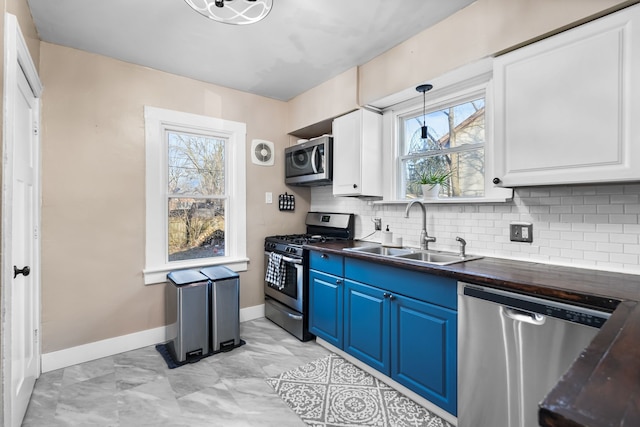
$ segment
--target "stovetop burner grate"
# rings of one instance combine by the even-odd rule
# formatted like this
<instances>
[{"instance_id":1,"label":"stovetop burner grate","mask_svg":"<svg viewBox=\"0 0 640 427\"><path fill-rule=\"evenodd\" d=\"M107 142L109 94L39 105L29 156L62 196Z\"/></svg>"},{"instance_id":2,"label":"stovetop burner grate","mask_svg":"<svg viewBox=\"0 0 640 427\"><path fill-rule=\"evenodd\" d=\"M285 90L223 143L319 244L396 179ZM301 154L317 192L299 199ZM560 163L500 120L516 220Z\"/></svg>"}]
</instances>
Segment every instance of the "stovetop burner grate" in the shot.
<instances>
[{"instance_id":1,"label":"stovetop burner grate","mask_svg":"<svg viewBox=\"0 0 640 427\"><path fill-rule=\"evenodd\" d=\"M287 244L298 245L303 245L305 244L322 242L340 240L346 240L342 238L330 236L319 235L303 234L293 234L291 235L280 235L267 237L265 241L271 242Z\"/></svg>"}]
</instances>

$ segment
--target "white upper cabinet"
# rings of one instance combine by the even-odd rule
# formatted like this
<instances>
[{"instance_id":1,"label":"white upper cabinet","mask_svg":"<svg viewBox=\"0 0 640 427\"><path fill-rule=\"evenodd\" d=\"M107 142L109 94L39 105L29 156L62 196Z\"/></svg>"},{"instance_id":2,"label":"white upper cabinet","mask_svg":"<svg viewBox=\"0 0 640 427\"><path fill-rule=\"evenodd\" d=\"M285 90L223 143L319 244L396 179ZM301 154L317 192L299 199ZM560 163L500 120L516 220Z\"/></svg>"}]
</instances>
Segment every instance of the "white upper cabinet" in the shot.
<instances>
[{"instance_id":1,"label":"white upper cabinet","mask_svg":"<svg viewBox=\"0 0 640 427\"><path fill-rule=\"evenodd\" d=\"M494 64L495 100L495 184L506 187L518 186L625 181L640 180L640 6L634 6L496 58Z\"/></svg>"},{"instance_id":2,"label":"white upper cabinet","mask_svg":"<svg viewBox=\"0 0 640 427\"><path fill-rule=\"evenodd\" d=\"M381 133L382 115L365 109L361 109L334 119L332 127L333 135L333 196L382 196L382 163L381 154L382 150Z\"/></svg>"}]
</instances>

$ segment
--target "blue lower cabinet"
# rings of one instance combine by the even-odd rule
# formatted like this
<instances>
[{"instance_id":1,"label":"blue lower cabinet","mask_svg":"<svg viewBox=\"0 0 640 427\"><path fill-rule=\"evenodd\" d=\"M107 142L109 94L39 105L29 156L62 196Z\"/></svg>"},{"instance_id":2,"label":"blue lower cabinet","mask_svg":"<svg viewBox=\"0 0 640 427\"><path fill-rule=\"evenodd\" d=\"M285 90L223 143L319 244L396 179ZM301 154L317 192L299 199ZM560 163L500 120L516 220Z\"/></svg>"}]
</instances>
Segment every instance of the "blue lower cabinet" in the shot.
<instances>
[{"instance_id":1,"label":"blue lower cabinet","mask_svg":"<svg viewBox=\"0 0 640 427\"><path fill-rule=\"evenodd\" d=\"M395 296L391 305L391 358L392 362L391 377L396 381L414 391L453 415L457 415L457 311L402 296Z\"/></svg>"},{"instance_id":2,"label":"blue lower cabinet","mask_svg":"<svg viewBox=\"0 0 640 427\"><path fill-rule=\"evenodd\" d=\"M389 300L385 297L386 293L380 289L345 279L344 334L344 350L379 371L389 376L391 371L390 358L390 313Z\"/></svg>"},{"instance_id":3,"label":"blue lower cabinet","mask_svg":"<svg viewBox=\"0 0 640 427\"><path fill-rule=\"evenodd\" d=\"M314 270L310 270L309 275L309 328L310 332L342 350L343 347L343 278L319 272Z\"/></svg>"},{"instance_id":4,"label":"blue lower cabinet","mask_svg":"<svg viewBox=\"0 0 640 427\"><path fill-rule=\"evenodd\" d=\"M309 328L312 333L353 356L457 417L457 293L456 280L346 257L330 256L312 251L309 275Z\"/></svg>"}]
</instances>

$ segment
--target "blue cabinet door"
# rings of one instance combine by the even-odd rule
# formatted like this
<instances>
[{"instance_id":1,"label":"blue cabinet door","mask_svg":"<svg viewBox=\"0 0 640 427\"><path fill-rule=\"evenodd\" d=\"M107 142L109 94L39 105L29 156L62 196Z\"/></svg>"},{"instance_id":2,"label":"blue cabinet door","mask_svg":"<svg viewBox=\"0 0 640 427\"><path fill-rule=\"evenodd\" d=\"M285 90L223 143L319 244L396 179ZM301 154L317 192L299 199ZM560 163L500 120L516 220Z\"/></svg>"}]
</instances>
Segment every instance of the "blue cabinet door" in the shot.
<instances>
[{"instance_id":1,"label":"blue cabinet door","mask_svg":"<svg viewBox=\"0 0 640 427\"><path fill-rule=\"evenodd\" d=\"M453 415L457 415L457 311L402 296L394 295L391 306L391 337L392 362L391 377L395 380L446 410Z\"/></svg>"},{"instance_id":2,"label":"blue cabinet door","mask_svg":"<svg viewBox=\"0 0 640 427\"><path fill-rule=\"evenodd\" d=\"M341 349L343 348L343 278L312 270L309 271L309 328L310 332Z\"/></svg>"},{"instance_id":3,"label":"blue cabinet door","mask_svg":"<svg viewBox=\"0 0 640 427\"><path fill-rule=\"evenodd\" d=\"M344 340L344 350L372 367L388 376L390 375L390 312L388 294L377 288L345 279Z\"/></svg>"}]
</instances>

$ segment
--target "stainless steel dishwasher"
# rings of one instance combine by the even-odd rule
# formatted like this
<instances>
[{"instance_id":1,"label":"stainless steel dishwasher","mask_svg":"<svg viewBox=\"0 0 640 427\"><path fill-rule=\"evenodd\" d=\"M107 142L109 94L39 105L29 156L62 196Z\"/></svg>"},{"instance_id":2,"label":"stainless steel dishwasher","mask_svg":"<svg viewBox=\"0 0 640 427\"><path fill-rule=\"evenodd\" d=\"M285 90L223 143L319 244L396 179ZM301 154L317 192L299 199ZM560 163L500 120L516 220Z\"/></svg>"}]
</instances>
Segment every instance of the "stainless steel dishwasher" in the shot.
<instances>
[{"instance_id":1,"label":"stainless steel dishwasher","mask_svg":"<svg viewBox=\"0 0 640 427\"><path fill-rule=\"evenodd\" d=\"M486 287L458 282L458 427L529 427L538 426L538 404L551 389L596 334L598 329L610 317L608 313Z\"/></svg>"}]
</instances>

